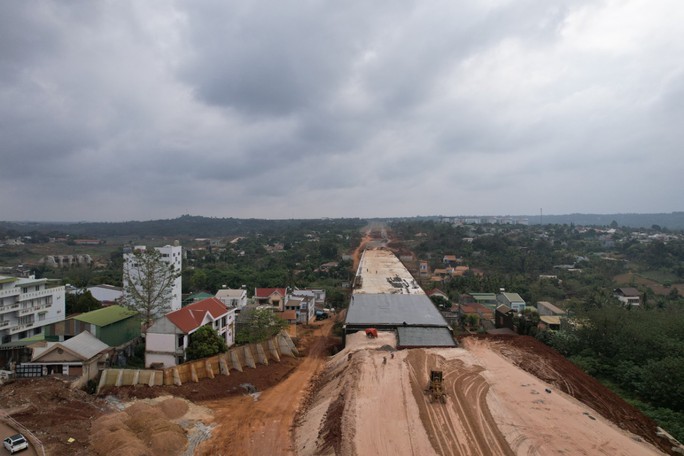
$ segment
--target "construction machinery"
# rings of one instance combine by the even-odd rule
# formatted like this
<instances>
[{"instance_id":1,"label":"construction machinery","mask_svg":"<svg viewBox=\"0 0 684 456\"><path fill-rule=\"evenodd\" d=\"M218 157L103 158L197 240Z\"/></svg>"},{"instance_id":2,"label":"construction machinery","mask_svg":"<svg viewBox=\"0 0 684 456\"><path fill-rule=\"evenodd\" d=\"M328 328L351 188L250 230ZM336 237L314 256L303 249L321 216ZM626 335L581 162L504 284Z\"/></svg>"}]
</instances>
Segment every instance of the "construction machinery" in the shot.
<instances>
[{"instance_id":1,"label":"construction machinery","mask_svg":"<svg viewBox=\"0 0 684 456\"><path fill-rule=\"evenodd\" d=\"M426 393L430 395L431 402L438 401L442 403L446 403L446 394L443 388L443 375L442 371L431 370L430 374L430 378L428 386Z\"/></svg>"},{"instance_id":2,"label":"construction machinery","mask_svg":"<svg viewBox=\"0 0 684 456\"><path fill-rule=\"evenodd\" d=\"M378 336L377 329L375 328L367 328L365 331L366 337L371 338L377 338Z\"/></svg>"}]
</instances>

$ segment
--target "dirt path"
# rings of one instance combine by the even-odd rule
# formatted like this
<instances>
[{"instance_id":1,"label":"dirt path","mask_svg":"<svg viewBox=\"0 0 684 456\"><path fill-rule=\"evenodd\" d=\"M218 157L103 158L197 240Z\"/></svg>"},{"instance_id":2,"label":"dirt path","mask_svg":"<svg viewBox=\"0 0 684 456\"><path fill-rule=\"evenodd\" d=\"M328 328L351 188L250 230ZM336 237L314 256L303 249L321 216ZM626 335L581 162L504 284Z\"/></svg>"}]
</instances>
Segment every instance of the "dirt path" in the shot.
<instances>
[{"instance_id":1,"label":"dirt path","mask_svg":"<svg viewBox=\"0 0 684 456\"><path fill-rule=\"evenodd\" d=\"M290 376L276 386L263 392L256 402L249 396L233 397L202 404L214 410L217 427L213 432L211 439L200 446L195 454L200 455L277 455L294 454L291 433L294 416L310 380L325 363L330 345L330 335L334 321L330 319L318 324L306 357Z\"/></svg>"}]
</instances>

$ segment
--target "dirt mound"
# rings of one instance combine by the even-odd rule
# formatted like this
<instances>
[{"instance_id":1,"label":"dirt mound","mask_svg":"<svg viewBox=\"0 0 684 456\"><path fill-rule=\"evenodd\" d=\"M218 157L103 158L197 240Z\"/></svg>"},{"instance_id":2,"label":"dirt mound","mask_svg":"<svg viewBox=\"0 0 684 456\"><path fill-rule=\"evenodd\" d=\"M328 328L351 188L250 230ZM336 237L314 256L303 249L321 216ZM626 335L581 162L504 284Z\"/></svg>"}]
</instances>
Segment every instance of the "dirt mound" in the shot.
<instances>
[{"instance_id":1,"label":"dirt mound","mask_svg":"<svg viewBox=\"0 0 684 456\"><path fill-rule=\"evenodd\" d=\"M111 454L112 448L116 448L126 455L137 455L156 456L180 454L188 444L185 429L171 420L185 416L189 408L187 403L181 399L171 398L155 404L141 401L134 403L121 412L101 417L93 423L91 443L93 454L104 455Z\"/></svg>"},{"instance_id":2,"label":"dirt mound","mask_svg":"<svg viewBox=\"0 0 684 456\"><path fill-rule=\"evenodd\" d=\"M161 402L159 406L168 419L176 419L180 418L185 415L189 411L189 407L186 401L178 398L170 398Z\"/></svg>"},{"instance_id":3,"label":"dirt mound","mask_svg":"<svg viewBox=\"0 0 684 456\"><path fill-rule=\"evenodd\" d=\"M88 448L92 421L112 411L108 403L102 399L88 394L80 390L72 390L63 376L52 376L43 378L19 379L0 388L0 407L8 414L32 431L43 444L47 454L91 455ZM70 438L75 440L68 444Z\"/></svg>"}]
</instances>

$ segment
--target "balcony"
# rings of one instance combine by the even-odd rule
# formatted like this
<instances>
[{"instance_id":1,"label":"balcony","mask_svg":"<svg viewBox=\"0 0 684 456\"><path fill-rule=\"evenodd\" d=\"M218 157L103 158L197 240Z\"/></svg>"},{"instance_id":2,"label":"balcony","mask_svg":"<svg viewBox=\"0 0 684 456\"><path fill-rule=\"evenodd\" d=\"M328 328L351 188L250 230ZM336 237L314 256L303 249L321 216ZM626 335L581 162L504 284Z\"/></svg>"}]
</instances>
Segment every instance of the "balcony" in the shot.
<instances>
[{"instance_id":1,"label":"balcony","mask_svg":"<svg viewBox=\"0 0 684 456\"><path fill-rule=\"evenodd\" d=\"M20 294L21 289L19 288L10 288L6 289L0 290L0 298L4 298L14 296L19 296Z\"/></svg>"},{"instance_id":2,"label":"balcony","mask_svg":"<svg viewBox=\"0 0 684 456\"><path fill-rule=\"evenodd\" d=\"M15 334L25 330L33 327L35 323L27 323L29 324L24 324L15 326L10 328L9 330L10 334Z\"/></svg>"},{"instance_id":3,"label":"balcony","mask_svg":"<svg viewBox=\"0 0 684 456\"><path fill-rule=\"evenodd\" d=\"M11 312L13 312L17 310L21 306L17 303L15 303L11 305L0 306L0 313Z\"/></svg>"},{"instance_id":4,"label":"balcony","mask_svg":"<svg viewBox=\"0 0 684 456\"><path fill-rule=\"evenodd\" d=\"M9 320L4 320L6 321L0 321L0 328L6 327L9 326L10 322Z\"/></svg>"},{"instance_id":5,"label":"balcony","mask_svg":"<svg viewBox=\"0 0 684 456\"><path fill-rule=\"evenodd\" d=\"M51 307L51 304L45 304L43 305L30 307L28 308L20 309L18 313L20 315L18 316L23 316L31 314L37 312L41 310L47 309Z\"/></svg>"},{"instance_id":6,"label":"balcony","mask_svg":"<svg viewBox=\"0 0 684 456\"><path fill-rule=\"evenodd\" d=\"M64 292L64 287L55 287L53 288L48 288L41 290L24 293L21 294L21 300L24 301L53 295L61 291Z\"/></svg>"}]
</instances>

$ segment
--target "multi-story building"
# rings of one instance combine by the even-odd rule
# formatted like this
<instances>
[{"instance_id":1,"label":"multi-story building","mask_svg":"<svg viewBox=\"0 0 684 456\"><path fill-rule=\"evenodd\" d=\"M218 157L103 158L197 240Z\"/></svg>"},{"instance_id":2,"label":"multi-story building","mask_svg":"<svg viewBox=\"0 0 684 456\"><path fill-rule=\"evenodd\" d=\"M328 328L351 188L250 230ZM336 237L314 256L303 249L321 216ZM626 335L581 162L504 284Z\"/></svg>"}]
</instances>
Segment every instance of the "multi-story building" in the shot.
<instances>
[{"instance_id":1,"label":"multi-story building","mask_svg":"<svg viewBox=\"0 0 684 456\"><path fill-rule=\"evenodd\" d=\"M174 246L169 245L154 248L161 254L162 261L173 266L176 271L180 273L182 269L182 247L176 242ZM124 275L123 279L124 297L125 302L128 300L126 292L128 285L127 275L136 276L135 256L133 252L146 250L146 246L136 246L132 249L129 247L124 248ZM173 283L171 292L172 298L170 304L170 310L173 311L180 309L182 306L182 280L180 274Z\"/></svg>"},{"instance_id":2,"label":"multi-story building","mask_svg":"<svg viewBox=\"0 0 684 456\"><path fill-rule=\"evenodd\" d=\"M65 316L65 288L62 286L48 287L48 279L36 279L34 275L27 278L20 278L4 276L0 276L0 335L2 343L6 343L41 334L44 326L64 320Z\"/></svg>"},{"instance_id":3,"label":"multi-story building","mask_svg":"<svg viewBox=\"0 0 684 456\"><path fill-rule=\"evenodd\" d=\"M193 333L203 326L209 326L216 330L217 334L225 341L228 347L235 345L235 308L227 308L218 298L210 298L188 305L179 310L167 314L156 321L148 330L145 337L146 341L145 366L161 365L166 368L181 364L187 360L186 351L189 345Z\"/></svg>"}]
</instances>

